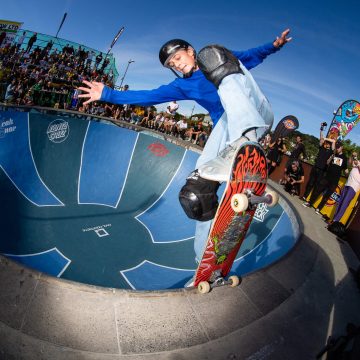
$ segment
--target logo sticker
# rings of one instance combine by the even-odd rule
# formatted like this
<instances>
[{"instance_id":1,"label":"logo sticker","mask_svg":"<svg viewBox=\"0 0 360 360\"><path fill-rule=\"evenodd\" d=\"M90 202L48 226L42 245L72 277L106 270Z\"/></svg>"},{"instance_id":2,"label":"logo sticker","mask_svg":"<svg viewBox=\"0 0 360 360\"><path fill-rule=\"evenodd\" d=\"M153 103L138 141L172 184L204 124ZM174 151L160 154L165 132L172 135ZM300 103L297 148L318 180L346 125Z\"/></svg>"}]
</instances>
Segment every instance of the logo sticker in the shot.
<instances>
[{"instance_id":1,"label":"logo sticker","mask_svg":"<svg viewBox=\"0 0 360 360\"><path fill-rule=\"evenodd\" d=\"M4 138L6 135L7 134L14 132L16 129L16 125L15 127L13 119L10 118L6 120L1 122L0 129L0 138Z\"/></svg>"},{"instance_id":2,"label":"logo sticker","mask_svg":"<svg viewBox=\"0 0 360 360\"><path fill-rule=\"evenodd\" d=\"M283 124L285 127L286 128L292 130L296 128L296 126L293 120L289 119L285 119L287 120L284 120Z\"/></svg>"},{"instance_id":3,"label":"logo sticker","mask_svg":"<svg viewBox=\"0 0 360 360\"><path fill-rule=\"evenodd\" d=\"M69 134L69 125L67 121L60 119L56 119L50 123L47 130L47 134L50 141L54 143L60 143L66 140Z\"/></svg>"},{"instance_id":4,"label":"logo sticker","mask_svg":"<svg viewBox=\"0 0 360 360\"><path fill-rule=\"evenodd\" d=\"M169 152L169 151L166 147L166 146L162 144L157 142L158 143L153 143L148 146L148 150L149 150L156 156L161 157L165 157Z\"/></svg>"},{"instance_id":5,"label":"logo sticker","mask_svg":"<svg viewBox=\"0 0 360 360\"><path fill-rule=\"evenodd\" d=\"M105 228L110 228L111 226L111 224L103 224L105 225L101 225L90 228L82 229L83 232L89 232L93 231L99 237L103 237L111 235L109 233Z\"/></svg>"},{"instance_id":6,"label":"logo sticker","mask_svg":"<svg viewBox=\"0 0 360 360\"><path fill-rule=\"evenodd\" d=\"M338 203L341 195L342 187L341 187L338 185L335 190L330 197L326 203L325 206L329 207L333 206Z\"/></svg>"},{"instance_id":7,"label":"logo sticker","mask_svg":"<svg viewBox=\"0 0 360 360\"><path fill-rule=\"evenodd\" d=\"M269 212L268 208L266 203L259 203L257 207L254 215L254 219L259 220L257 221L263 222L266 214Z\"/></svg>"}]
</instances>

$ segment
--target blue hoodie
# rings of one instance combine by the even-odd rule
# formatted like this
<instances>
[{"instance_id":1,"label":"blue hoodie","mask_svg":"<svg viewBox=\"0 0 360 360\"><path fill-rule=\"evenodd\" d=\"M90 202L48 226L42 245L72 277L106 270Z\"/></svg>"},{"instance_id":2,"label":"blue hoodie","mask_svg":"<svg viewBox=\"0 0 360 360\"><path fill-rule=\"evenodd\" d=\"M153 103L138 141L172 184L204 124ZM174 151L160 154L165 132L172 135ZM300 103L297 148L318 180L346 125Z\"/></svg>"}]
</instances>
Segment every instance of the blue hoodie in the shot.
<instances>
[{"instance_id":1,"label":"blue hoodie","mask_svg":"<svg viewBox=\"0 0 360 360\"><path fill-rule=\"evenodd\" d=\"M128 91L120 91L114 90L108 87L104 87L100 100L103 101L118 104L134 104L146 106L177 100L194 100L208 111L215 125L224 112L216 87L212 83L208 81L200 70L196 70L190 78L177 78L167 85L163 85L158 88L150 90ZM262 46L244 51L232 51L234 55L238 58L245 67L249 70L260 64L267 56L279 50L279 48L274 47L272 42Z\"/></svg>"}]
</instances>

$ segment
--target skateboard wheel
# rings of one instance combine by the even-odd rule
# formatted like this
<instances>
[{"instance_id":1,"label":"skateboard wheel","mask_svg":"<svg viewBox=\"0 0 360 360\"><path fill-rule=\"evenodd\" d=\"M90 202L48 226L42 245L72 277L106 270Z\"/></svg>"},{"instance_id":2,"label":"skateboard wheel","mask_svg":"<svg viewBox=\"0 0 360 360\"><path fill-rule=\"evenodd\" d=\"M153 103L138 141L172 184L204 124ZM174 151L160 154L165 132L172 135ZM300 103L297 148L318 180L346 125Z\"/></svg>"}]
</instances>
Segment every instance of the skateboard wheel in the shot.
<instances>
[{"instance_id":1,"label":"skateboard wheel","mask_svg":"<svg viewBox=\"0 0 360 360\"><path fill-rule=\"evenodd\" d=\"M270 198L268 203L267 201L268 206L271 207L275 206L278 203L279 197L278 193L274 191L268 191L265 196L269 198Z\"/></svg>"},{"instance_id":2,"label":"skateboard wheel","mask_svg":"<svg viewBox=\"0 0 360 360\"><path fill-rule=\"evenodd\" d=\"M208 293L210 290L210 286L209 282L205 281L203 281L199 283L198 287L198 291L203 294Z\"/></svg>"},{"instance_id":3,"label":"skateboard wheel","mask_svg":"<svg viewBox=\"0 0 360 360\"><path fill-rule=\"evenodd\" d=\"M231 287L235 287L239 285L240 284L240 280L238 276L234 275L229 277L230 285Z\"/></svg>"},{"instance_id":4,"label":"skateboard wheel","mask_svg":"<svg viewBox=\"0 0 360 360\"><path fill-rule=\"evenodd\" d=\"M245 194L234 194L231 199L231 205L232 209L236 212L240 212L245 211L248 207L249 203L248 198Z\"/></svg>"}]
</instances>

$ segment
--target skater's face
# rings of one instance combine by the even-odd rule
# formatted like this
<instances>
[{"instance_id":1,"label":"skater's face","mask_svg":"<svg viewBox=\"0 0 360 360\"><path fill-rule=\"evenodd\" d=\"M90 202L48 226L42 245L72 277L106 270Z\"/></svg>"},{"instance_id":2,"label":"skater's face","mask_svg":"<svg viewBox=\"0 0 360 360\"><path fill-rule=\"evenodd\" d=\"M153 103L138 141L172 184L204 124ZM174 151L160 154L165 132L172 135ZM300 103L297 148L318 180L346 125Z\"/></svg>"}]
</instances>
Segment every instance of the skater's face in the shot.
<instances>
[{"instance_id":1,"label":"skater's face","mask_svg":"<svg viewBox=\"0 0 360 360\"><path fill-rule=\"evenodd\" d=\"M192 69L197 70L197 68L195 64L195 60L194 51L191 47L187 49L182 49L176 52L171 58L168 63L168 66L177 71L183 74L185 74L189 73Z\"/></svg>"}]
</instances>

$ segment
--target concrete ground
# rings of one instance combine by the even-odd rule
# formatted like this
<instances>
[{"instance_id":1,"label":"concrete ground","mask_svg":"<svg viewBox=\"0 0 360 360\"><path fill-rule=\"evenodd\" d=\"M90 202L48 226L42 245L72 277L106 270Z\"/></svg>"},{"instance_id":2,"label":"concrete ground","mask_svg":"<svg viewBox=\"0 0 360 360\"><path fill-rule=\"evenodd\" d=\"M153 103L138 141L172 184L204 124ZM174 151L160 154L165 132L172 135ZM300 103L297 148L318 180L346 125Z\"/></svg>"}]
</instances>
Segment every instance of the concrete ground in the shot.
<instances>
[{"instance_id":1,"label":"concrete ground","mask_svg":"<svg viewBox=\"0 0 360 360\"><path fill-rule=\"evenodd\" d=\"M312 209L304 208L300 200L283 194L293 206L303 224L303 235L295 248L282 260L266 269L247 276L238 288L223 287L215 289L207 295L201 295L194 289L172 291L140 292L93 287L56 279L22 267L0 256L0 359L60 359L220 359L245 359L249 360L272 359L313 359L325 344L328 336L345 334L345 325L350 322L360 325L360 293L348 267L356 269L359 265L359 260L347 243L338 241L335 236L326 230L324 221ZM278 185L271 183L279 192L284 193Z\"/></svg>"}]
</instances>

